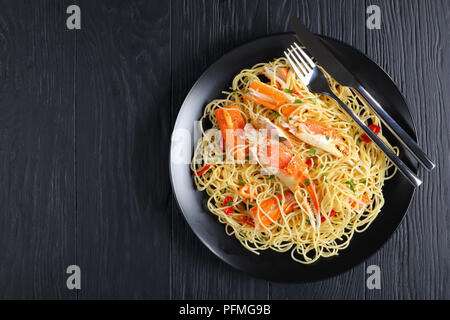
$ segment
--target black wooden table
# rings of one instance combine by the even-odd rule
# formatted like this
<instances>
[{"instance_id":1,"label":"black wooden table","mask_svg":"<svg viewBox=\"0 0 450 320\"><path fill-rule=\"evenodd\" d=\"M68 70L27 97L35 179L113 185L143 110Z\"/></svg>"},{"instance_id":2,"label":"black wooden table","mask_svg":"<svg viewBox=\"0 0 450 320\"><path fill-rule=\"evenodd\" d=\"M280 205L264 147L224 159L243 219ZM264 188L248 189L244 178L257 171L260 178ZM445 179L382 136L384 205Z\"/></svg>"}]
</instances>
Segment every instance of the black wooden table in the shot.
<instances>
[{"instance_id":1,"label":"black wooden table","mask_svg":"<svg viewBox=\"0 0 450 320\"><path fill-rule=\"evenodd\" d=\"M450 0L414 0L392 1L373 0L269 1L186 1L0 0L0 298L47 298L80 299L102 298L245 299L305 299L450 298L450 219L449 215L450 171L449 142L450 102ZM261 36L291 30L288 22L291 15L297 15L314 31L346 42L364 52L391 75L408 101L417 128L419 143L439 165L431 174L419 171L424 183L417 192L406 218L388 243L366 262L339 276L325 281L298 285L277 284L254 278L228 267L205 248L186 224L174 200L169 180L168 155L171 130L181 104L193 83L210 64L232 48ZM66 267L74 264L81 267L81 290L68 290L66 286ZM377 264L381 271L381 290L369 290L366 286L366 267ZM66 8L75 3L81 8L81 30L68 30ZM367 7L374 4L381 8L381 30L366 28Z\"/></svg>"}]
</instances>

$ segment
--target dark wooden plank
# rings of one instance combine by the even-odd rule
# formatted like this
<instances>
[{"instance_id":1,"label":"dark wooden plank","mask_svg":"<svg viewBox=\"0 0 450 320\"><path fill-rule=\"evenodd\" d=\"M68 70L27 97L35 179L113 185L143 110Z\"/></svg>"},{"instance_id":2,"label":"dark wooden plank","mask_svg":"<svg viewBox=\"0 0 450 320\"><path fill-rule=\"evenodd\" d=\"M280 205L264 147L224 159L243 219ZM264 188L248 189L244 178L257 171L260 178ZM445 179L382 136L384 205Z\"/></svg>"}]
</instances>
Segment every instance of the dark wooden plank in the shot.
<instances>
[{"instance_id":1,"label":"dark wooden plank","mask_svg":"<svg viewBox=\"0 0 450 320\"><path fill-rule=\"evenodd\" d=\"M78 233L78 255L85 285L80 293L80 299L99 298L170 298L170 197L171 191L168 173L168 155L170 132L170 3L165 1L83 1L78 1L82 11L82 30L78 32L77 45L77 117L76 134Z\"/></svg>"},{"instance_id":2,"label":"dark wooden plank","mask_svg":"<svg viewBox=\"0 0 450 320\"><path fill-rule=\"evenodd\" d=\"M363 51L365 47L365 9L361 1L352 0L336 1L332 0L320 1L270 1L269 11L270 15L270 32L281 32L292 31L289 23L291 15L296 15L309 27L311 31L338 39ZM271 284L271 299L363 299L365 286L365 271L364 264L362 264L339 276L319 282L296 285L289 285Z\"/></svg>"},{"instance_id":3,"label":"dark wooden plank","mask_svg":"<svg viewBox=\"0 0 450 320\"><path fill-rule=\"evenodd\" d=\"M366 1L367 5L374 4L380 6L382 21L381 30L367 30L367 54L391 75L408 101L410 110L416 123L419 143L437 163L437 167L430 175L422 170L420 175L425 183L418 189L406 218L386 246L367 262L380 266L382 275L381 290L368 290L366 296L373 299L450 299L450 246L449 185L450 167L449 160L450 148L448 139L450 116L446 106L450 98L450 79L448 75L450 68L450 30L448 24L450 17L450 3L446 1L405 1Z\"/></svg>"},{"instance_id":4,"label":"dark wooden plank","mask_svg":"<svg viewBox=\"0 0 450 320\"><path fill-rule=\"evenodd\" d=\"M74 113L73 108L74 86L73 80L75 35L66 29L66 11L69 1L48 0L44 1L0 1L0 154L1 158L0 173L0 297L4 299L76 299L76 293L66 288L66 267L76 263L75 249L74 168Z\"/></svg>"},{"instance_id":5,"label":"dark wooden plank","mask_svg":"<svg viewBox=\"0 0 450 320\"><path fill-rule=\"evenodd\" d=\"M267 19L267 1L189 1L173 1L172 6L172 121L174 122L180 106L187 93L195 81L206 68L222 55L236 46L266 33ZM262 280L252 278L227 266L210 252L195 236L187 225L173 198L172 239L172 297L176 299L262 299L267 298L267 283Z\"/></svg>"}]
</instances>

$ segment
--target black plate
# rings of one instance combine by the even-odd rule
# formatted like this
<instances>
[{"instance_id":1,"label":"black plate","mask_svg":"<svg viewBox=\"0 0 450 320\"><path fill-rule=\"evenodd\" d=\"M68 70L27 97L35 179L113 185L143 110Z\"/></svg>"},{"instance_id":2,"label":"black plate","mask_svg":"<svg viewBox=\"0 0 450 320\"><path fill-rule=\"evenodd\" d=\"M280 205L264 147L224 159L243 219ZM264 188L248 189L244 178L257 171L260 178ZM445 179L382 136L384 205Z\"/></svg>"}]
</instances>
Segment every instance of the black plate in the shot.
<instances>
[{"instance_id":1,"label":"black plate","mask_svg":"<svg viewBox=\"0 0 450 320\"><path fill-rule=\"evenodd\" d=\"M177 200L186 220L199 239L218 257L232 266L254 276L281 282L302 282L313 281L334 276L347 270L362 262L379 249L389 238L399 225L407 210L414 194L414 189L400 173L396 174L394 178L387 181L384 187L385 204L380 214L366 232L355 235L346 249L341 251L338 256L320 259L311 265L303 265L292 260L289 253L278 253L268 249L258 256L248 251L234 238L226 235L223 224L219 223L216 216L206 210L202 203L206 195L196 190L188 164L177 164L175 159L176 149L181 145L172 141L170 160L172 186ZM295 40L294 35L289 33L265 37L251 42L237 48L225 55L207 69L195 84L184 101L175 124L174 131L185 130L191 134L191 145L193 142L194 121L199 119L206 104L212 100L221 97L221 91L229 88L233 77L245 68L283 56L283 50ZM415 138L414 124L403 97L388 75L366 56L350 46L329 38L322 37L326 44L336 52L358 77L361 81L382 104L391 115ZM417 164L401 149L401 159L417 170ZM398 145L385 129L384 134L391 143ZM188 147L186 158L191 159L193 149Z\"/></svg>"}]
</instances>

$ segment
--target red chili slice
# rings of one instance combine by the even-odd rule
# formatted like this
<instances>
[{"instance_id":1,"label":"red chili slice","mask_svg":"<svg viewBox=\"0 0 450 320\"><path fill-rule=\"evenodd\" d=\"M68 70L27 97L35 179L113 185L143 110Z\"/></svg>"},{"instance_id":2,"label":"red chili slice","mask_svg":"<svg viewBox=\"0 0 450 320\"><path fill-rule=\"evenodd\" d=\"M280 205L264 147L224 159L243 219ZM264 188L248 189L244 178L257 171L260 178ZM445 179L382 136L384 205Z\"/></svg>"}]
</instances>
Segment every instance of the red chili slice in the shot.
<instances>
[{"instance_id":1,"label":"red chili slice","mask_svg":"<svg viewBox=\"0 0 450 320\"><path fill-rule=\"evenodd\" d=\"M206 165L205 167L197 172L194 173L195 176L201 176L210 169L211 165Z\"/></svg>"},{"instance_id":2,"label":"red chili slice","mask_svg":"<svg viewBox=\"0 0 450 320\"><path fill-rule=\"evenodd\" d=\"M311 158L308 158L305 162L306 165L311 166L312 165L312 161Z\"/></svg>"},{"instance_id":3,"label":"red chili slice","mask_svg":"<svg viewBox=\"0 0 450 320\"><path fill-rule=\"evenodd\" d=\"M239 220L248 225L252 227L255 227L255 224L253 218L249 217L242 216L238 216Z\"/></svg>"},{"instance_id":4,"label":"red chili slice","mask_svg":"<svg viewBox=\"0 0 450 320\"><path fill-rule=\"evenodd\" d=\"M330 210L332 211L327 214L328 217L332 217L337 214L337 212L333 210ZM321 219L321 223L323 223L326 219L322 214Z\"/></svg>"},{"instance_id":5,"label":"red chili slice","mask_svg":"<svg viewBox=\"0 0 450 320\"><path fill-rule=\"evenodd\" d=\"M372 124L368 127L377 135L378 135L381 129L381 127L377 125ZM361 137L362 140L367 143L371 142L371 140L368 136L367 134L363 134Z\"/></svg>"},{"instance_id":6,"label":"red chili slice","mask_svg":"<svg viewBox=\"0 0 450 320\"><path fill-rule=\"evenodd\" d=\"M223 205L224 209L223 209L225 214L232 216L234 212L234 208L233 207L228 205L229 202L233 202L233 198L229 196L227 196L224 201Z\"/></svg>"}]
</instances>

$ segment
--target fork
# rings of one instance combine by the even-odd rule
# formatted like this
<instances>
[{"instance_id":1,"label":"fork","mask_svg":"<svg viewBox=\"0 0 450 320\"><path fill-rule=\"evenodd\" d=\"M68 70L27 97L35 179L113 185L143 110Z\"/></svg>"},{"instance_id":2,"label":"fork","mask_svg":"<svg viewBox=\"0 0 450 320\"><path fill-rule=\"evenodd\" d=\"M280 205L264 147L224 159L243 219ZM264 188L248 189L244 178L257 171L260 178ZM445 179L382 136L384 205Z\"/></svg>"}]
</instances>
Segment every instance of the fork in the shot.
<instances>
[{"instance_id":1,"label":"fork","mask_svg":"<svg viewBox=\"0 0 450 320\"><path fill-rule=\"evenodd\" d=\"M422 182L402 160L358 117L355 113L334 94L330 87L327 79L324 74L307 54L300 47L296 42L286 51L283 52L297 75L310 91L316 93L325 95L334 100L335 100L370 138L407 179L415 187L420 186Z\"/></svg>"}]
</instances>

